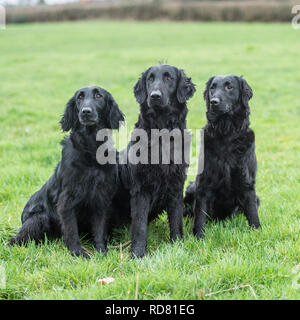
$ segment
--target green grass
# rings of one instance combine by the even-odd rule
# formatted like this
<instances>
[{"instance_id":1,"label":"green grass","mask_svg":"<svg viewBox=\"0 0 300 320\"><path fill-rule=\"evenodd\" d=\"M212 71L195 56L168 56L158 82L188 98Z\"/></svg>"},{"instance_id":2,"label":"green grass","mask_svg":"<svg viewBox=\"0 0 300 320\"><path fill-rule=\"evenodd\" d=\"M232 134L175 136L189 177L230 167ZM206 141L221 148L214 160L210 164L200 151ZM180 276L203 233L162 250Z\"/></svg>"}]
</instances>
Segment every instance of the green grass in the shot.
<instances>
[{"instance_id":1,"label":"green grass","mask_svg":"<svg viewBox=\"0 0 300 320\"><path fill-rule=\"evenodd\" d=\"M300 140L300 58L300 31L293 30L290 24L156 23L114 22L80 22L76 23L9 25L5 31L0 31L1 73L0 98L1 111L0 168L0 225L5 228L19 228L21 212L28 198L48 179L60 157L60 141L63 137L58 124L66 102L78 88L97 83L111 92L124 112L130 130L137 118L138 108L132 89L140 73L149 66L161 61L182 67L197 85L197 92L189 102L188 127L194 129L203 127L205 123L205 111L202 93L207 79L214 74L243 74L255 92L251 104L251 124L256 133L258 165L257 192L261 199L260 215L262 229L258 231L249 230L245 217L239 216L221 223L208 223L205 241L198 242L192 235L192 221L185 220L185 240L171 245L166 214L150 225L148 237L148 255L142 260L130 260L130 247L124 248L124 258L121 264L120 249L111 248L106 258L96 253L89 261L72 257L60 240L39 246L31 244L27 247L6 247L7 242L13 231L0 229L0 263L6 270L6 289L0 289L0 299L235 299L300 299L300 291L292 285L296 275L292 271L300 262L299 232L300 228L300 166L299 162ZM116 231L111 246L130 240L129 227ZM105 286L98 285L96 279L111 275L117 281ZM247 287L206 296L210 292L230 289L242 285L250 285L256 294ZM138 293L136 297L136 282L138 277ZM92 249L91 243L83 243Z\"/></svg>"}]
</instances>

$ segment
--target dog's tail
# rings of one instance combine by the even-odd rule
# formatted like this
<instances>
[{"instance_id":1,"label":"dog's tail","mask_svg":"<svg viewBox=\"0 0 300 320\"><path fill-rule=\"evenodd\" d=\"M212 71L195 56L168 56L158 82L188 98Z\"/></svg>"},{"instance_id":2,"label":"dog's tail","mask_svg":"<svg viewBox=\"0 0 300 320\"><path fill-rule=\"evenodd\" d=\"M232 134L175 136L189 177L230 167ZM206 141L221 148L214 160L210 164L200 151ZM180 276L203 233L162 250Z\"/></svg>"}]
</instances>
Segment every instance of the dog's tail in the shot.
<instances>
[{"instance_id":1,"label":"dog's tail","mask_svg":"<svg viewBox=\"0 0 300 320\"><path fill-rule=\"evenodd\" d=\"M186 191L184 199L184 216L188 216L191 217L193 216L193 208L194 204L196 187L196 183L191 181L186 190Z\"/></svg>"}]
</instances>

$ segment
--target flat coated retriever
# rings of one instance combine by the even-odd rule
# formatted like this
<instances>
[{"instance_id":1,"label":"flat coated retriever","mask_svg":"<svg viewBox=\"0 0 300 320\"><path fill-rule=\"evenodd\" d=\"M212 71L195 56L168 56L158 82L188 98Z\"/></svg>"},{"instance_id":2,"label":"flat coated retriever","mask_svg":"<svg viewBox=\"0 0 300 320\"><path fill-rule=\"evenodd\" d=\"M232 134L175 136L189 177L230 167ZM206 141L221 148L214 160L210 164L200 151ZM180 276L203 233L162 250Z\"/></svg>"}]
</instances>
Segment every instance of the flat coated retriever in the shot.
<instances>
[{"instance_id":1,"label":"flat coated retriever","mask_svg":"<svg viewBox=\"0 0 300 320\"><path fill-rule=\"evenodd\" d=\"M260 224L258 214L259 199L256 195L255 185L257 166L255 147L255 134L249 127L249 107L248 102L252 97L252 90L246 81L241 77L231 75L223 76L218 75L208 80L204 93L207 109L207 123L204 129L204 169L188 187L184 201L187 213L191 213L191 207L194 215L194 235L198 238L203 237L207 215L211 219L221 220L239 211L244 213L251 227L258 228Z\"/></svg>"},{"instance_id":2,"label":"flat coated retriever","mask_svg":"<svg viewBox=\"0 0 300 320\"><path fill-rule=\"evenodd\" d=\"M65 111L60 123L63 131L71 131L70 136L65 138L62 143L62 158L57 166L53 175L43 187L32 196L24 208L22 215L22 226L18 234L10 240L10 244L26 242L30 239L37 242L44 239L45 235L51 239L63 236L66 245L73 255L89 257L80 244L79 235L87 234L92 236L96 249L100 252L106 253L107 224L110 214L112 199L117 189L118 169L116 164L108 164L100 165L95 157L98 147L109 140L96 141L96 135L100 129L118 129L120 121L124 120L123 115L111 94L102 88L94 86L83 88L77 91L67 104Z\"/></svg>"},{"instance_id":3,"label":"flat coated retriever","mask_svg":"<svg viewBox=\"0 0 300 320\"><path fill-rule=\"evenodd\" d=\"M135 126L135 130L140 129L147 133L148 143L145 147L149 149L149 162L133 164L130 160L127 165L121 165L121 180L123 184L123 191L119 192L117 197L119 201L115 201L115 205L121 204L117 210L122 211L124 218L126 210L121 208L130 198L132 257L143 257L146 251L147 235L147 224L154 219L165 210L167 211L170 229L170 236L172 240L183 237L183 191L186 175L187 163L184 161L180 164L174 162L172 157L170 164L162 164L161 152L157 164L150 164L151 142L151 129L165 129L169 132L177 128L182 134L186 126L187 107L186 102L195 93L195 88L189 77L188 79L183 71L169 65L158 65L151 67L142 73L134 88L134 94L140 106L140 112L138 120ZM127 148L127 156L135 144L133 137Z\"/></svg>"}]
</instances>

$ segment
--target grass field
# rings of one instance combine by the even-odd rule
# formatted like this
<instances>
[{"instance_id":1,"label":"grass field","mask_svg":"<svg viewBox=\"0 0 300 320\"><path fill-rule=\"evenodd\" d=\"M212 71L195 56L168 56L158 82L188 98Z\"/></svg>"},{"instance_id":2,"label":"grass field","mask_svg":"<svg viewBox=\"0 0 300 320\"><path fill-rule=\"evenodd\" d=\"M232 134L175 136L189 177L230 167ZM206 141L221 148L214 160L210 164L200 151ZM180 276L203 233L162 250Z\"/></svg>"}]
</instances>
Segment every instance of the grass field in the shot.
<instances>
[{"instance_id":1,"label":"grass field","mask_svg":"<svg viewBox=\"0 0 300 320\"><path fill-rule=\"evenodd\" d=\"M300 263L300 164L299 160L300 142L300 40L300 31L293 30L289 24L156 23L114 22L79 22L75 23L11 25L0 31L0 68L1 72L0 101L1 108L0 119L1 134L0 145L0 264L6 271L6 288L0 289L0 299L300 299L298 274L293 272ZM130 247L122 247L123 259L121 259L119 244L130 240L129 227L116 231L107 257L95 253L89 261L72 257L61 240L38 246L31 244L27 247L6 247L7 242L13 231L9 228L18 228L23 207L30 196L48 179L60 157L60 141L63 137L58 124L66 102L78 88L97 83L111 92L126 115L128 127L132 127L137 118L138 108L132 89L141 71L160 60L183 68L197 86L197 92L189 102L188 128L193 129L204 127L205 121L204 102L202 96L206 80L214 74L243 74L255 92L251 102L251 124L256 133L258 165L257 192L261 199L260 215L262 226L260 231L249 230L245 217L239 216L221 223L208 223L205 241L197 242L192 235L192 222L185 219L185 240L174 244L170 243L166 214L149 226L147 256L141 260L130 260ZM106 276L113 276L116 281L104 287L95 281ZM90 243L83 243L86 247L93 249ZM235 290L222 291L245 285Z\"/></svg>"}]
</instances>

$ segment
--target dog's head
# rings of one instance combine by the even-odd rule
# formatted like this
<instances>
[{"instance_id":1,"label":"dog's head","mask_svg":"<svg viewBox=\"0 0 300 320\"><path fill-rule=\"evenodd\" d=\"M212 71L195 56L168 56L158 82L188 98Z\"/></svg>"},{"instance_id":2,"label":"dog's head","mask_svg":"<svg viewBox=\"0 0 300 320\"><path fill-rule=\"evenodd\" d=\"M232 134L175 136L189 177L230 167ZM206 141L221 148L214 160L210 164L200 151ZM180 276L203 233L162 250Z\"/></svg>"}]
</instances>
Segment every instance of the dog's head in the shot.
<instances>
[{"instance_id":1,"label":"dog's head","mask_svg":"<svg viewBox=\"0 0 300 320\"><path fill-rule=\"evenodd\" d=\"M252 97L252 90L244 78L231 75L216 75L218 76L211 77L206 84L206 88L204 92L204 98L206 102L207 110L207 115L212 118L217 119L221 117L226 114L228 115L232 115L242 109L248 112L249 108L248 102Z\"/></svg>"},{"instance_id":2,"label":"dog's head","mask_svg":"<svg viewBox=\"0 0 300 320\"><path fill-rule=\"evenodd\" d=\"M95 86L85 87L77 91L67 104L64 114L60 122L63 131L74 130L80 126L94 126L111 129L119 129L119 121L124 121L124 117L112 95L102 88Z\"/></svg>"},{"instance_id":3,"label":"dog's head","mask_svg":"<svg viewBox=\"0 0 300 320\"><path fill-rule=\"evenodd\" d=\"M192 97L195 91L195 87L190 78L185 75L184 71L170 65L162 64L161 65L153 66L148 69L141 75L134 88L134 92L137 102L141 104L147 103L148 108L159 107L163 108L172 104L175 98L181 104L185 103L190 97Z\"/></svg>"}]
</instances>

